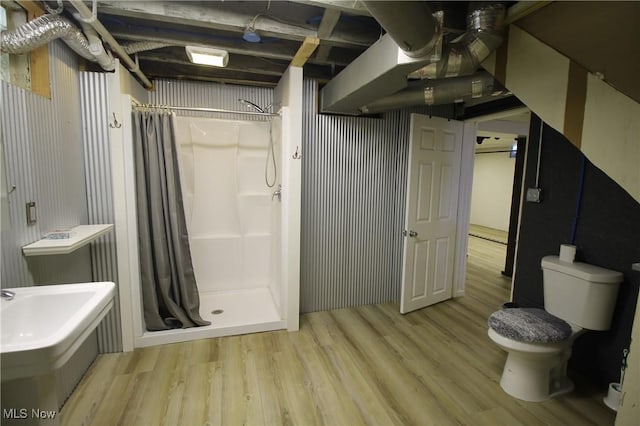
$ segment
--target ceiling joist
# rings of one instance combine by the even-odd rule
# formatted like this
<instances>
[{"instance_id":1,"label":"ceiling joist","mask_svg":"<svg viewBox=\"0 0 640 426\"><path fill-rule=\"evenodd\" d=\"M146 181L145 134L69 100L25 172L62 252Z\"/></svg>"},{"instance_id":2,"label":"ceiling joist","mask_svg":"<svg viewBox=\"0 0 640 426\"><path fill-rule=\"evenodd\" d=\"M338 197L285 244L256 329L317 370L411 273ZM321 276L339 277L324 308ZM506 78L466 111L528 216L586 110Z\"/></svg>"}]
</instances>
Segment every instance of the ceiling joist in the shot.
<instances>
[{"instance_id":1,"label":"ceiling joist","mask_svg":"<svg viewBox=\"0 0 640 426\"><path fill-rule=\"evenodd\" d=\"M152 2L128 1L101 1L99 13L132 18L167 24L209 29L242 33L249 23L253 22L255 30L263 37L288 40L303 41L306 37L316 37L316 30L312 25L305 23L287 23L282 19L270 16L268 12L255 14L240 13L225 9L221 6L216 7L217 3L207 2L200 4L181 2L156 1ZM367 48L374 41L377 34L372 31L365 33L361 31L347 34L335 33L326 38L326 42L334 46Z\"/></svg>"},{"instance_id":2,"label":"ceiling joist","mask_svg":"<svg viewBox=\"0 0 640 426\"><path fill-rule=\"evenodd\" d=\"M302 67L313 53L319 44L320 39L316 37L307 37L302 44L298 50L291 63L292 66Z\"/></svg>"}]
</instances>

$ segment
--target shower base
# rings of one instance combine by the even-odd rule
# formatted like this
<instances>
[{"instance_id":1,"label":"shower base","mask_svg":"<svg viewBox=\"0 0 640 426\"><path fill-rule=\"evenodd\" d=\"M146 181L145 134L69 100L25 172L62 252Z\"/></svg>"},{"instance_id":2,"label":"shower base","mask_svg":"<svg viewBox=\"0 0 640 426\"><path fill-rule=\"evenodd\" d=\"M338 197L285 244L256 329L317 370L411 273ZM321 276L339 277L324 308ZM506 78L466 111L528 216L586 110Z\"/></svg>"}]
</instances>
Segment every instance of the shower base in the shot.
<instances>
[{"instance_id":1,"label":"shower base","mask_svg":"<svg viewBox=\"0 0 640 426\"><path fill-rule=\"evenodd\" d=\"M201 292L200 297L200 313L203 319L212 323L208 326L150 332L146 330L142 336L136 339L135 347L143 347L217 337L285 329L287 324L281 317L274 303L270 290L266 288L213 292ZM211 312L221 312L216 314Z\"/></svg>"}]
</instances>

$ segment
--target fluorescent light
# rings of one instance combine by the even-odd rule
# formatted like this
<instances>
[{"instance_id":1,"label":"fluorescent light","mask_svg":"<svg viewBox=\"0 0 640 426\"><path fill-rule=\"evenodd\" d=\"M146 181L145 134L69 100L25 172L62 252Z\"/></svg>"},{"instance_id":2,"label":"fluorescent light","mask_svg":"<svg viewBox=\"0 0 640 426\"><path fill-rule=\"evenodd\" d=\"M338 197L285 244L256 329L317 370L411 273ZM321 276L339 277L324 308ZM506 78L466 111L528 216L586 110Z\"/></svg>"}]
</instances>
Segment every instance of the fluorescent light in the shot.
<instances>
[{"instance_id":1,"label":"fluorescent light","mask_svg":"<svg viewBox=\"0 0 640 426\"><path fill-rule=\"evenodd\" d=\"M228 52L224 50L194 46L185 46L186 52L191 62L198 64L220 67L226 67L228 63Z\"/></svg>"}]
</instances>

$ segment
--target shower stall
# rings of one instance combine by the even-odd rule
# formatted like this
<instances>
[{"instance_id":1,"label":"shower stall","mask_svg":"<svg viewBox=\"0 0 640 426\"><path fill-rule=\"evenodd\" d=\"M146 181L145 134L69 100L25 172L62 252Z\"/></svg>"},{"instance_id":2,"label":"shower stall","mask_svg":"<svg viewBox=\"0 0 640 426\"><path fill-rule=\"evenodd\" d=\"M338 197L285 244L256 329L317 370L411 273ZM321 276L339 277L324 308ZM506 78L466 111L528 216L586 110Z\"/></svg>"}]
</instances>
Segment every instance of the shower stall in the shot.
<instances>
[{"instance_id":1,"label":"shower stall","mask_svg":"<svg viewBox=\"0 0 640 426\"><path fill-rule=\"evenodd\" d=\"M107 79L108 92L110 169L115 229L119 319L104 333L115 342L120 339L124 352L140 347L280 329L294 331L299 328L302 100L302 68L290 67L270 94L261 99L275 102L274 113L261 113L248 102L239 104L238 98L247 98L254 90L229 85L191 84L157 81L168 98L154 99L142 90L132 90L132 82L124 84L118 72ZM134 105L144 104L145 99L176 112L175 123L178 167L193 268L200 301L199 313L210 325L190 328L148 331L144 321L139 255L133 121ZM172 92L176 85L189 96L183 97Z\"/></svg>"},{"instance_id":2,"label":"shower stall","mask_svg":"<svg viewBox=\"0 0 640 426\"><path fill-rule=\"evenodd\" d=\"M176 137L179 171L193 267L200 299L200 314L204 320L212 322L208 326L160 331L143 331L136 346L144 346L189 340L287 328L285 318L285 302L281 276L282 254L281 236L282 232L282 115L266 115L258 120L211 118L176 116ZM286 107L280 112L286 115Z\"/></svg>"}]
</instances>

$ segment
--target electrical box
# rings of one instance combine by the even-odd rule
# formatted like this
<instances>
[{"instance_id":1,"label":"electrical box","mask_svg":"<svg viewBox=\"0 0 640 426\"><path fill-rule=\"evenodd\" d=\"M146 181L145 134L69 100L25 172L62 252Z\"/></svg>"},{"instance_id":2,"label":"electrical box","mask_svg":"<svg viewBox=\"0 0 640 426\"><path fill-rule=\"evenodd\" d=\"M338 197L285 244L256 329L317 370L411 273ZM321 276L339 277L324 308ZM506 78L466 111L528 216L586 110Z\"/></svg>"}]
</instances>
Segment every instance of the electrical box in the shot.
<instances>
[{"instance_id":1,"label":"electrical box","mask_svg":"<svg viewBox=\"0 0 640 426\"><path fill-rule=\"evenodd\" d=\"M528 188L526 192L526 201L529 202L539 203L541 202L542 194L542 189L540 188Z\"/></svg>"},{"instance_id":2,"label":"electrical box","mask_svg":"<svg viewBox=\"0 0 640 426\"><path fill-rule=\"evenodd\" d=\"M36 203L34 202L27 202L26 205L26 213L27 225L32 225L36 223L37 222L36 209Z\"/></svg>"}]
</instances>

